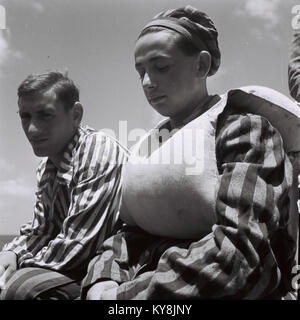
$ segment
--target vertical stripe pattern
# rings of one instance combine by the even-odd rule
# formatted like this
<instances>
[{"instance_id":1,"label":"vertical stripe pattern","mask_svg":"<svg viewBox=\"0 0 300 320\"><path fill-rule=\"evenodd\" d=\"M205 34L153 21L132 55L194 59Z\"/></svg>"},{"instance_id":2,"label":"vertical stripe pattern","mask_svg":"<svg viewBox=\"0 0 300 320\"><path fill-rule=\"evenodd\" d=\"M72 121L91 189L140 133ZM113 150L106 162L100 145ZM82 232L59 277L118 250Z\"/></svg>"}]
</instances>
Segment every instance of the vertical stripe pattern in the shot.
<instances>
[{"instance_id":1,"label":"vertical stripe pattern","mask_svg":"<svg viewBox=\"0 0 300 320\"><path fill-rule=\"evenodd\" d=\"M292 182L292 164L284 152L281 136L267 120L258 115L246 114L244 115L229 115L223 122L216 138L216 153L219 171L219 187L216 197L217 222L207 236L197 241L174 242L144 233L142 239L136 230L125 230L105 241L100 254L91 261L87 275L83 282L82 293L83 299L91 286L102 279L111 279L119 283L118 299L262 299L271 297L282 298L291 288L291 269L295 258L296 242L287 234L288 214L288 192Z\"/></svg>"},{"instance_id":2,"label":"vertical stripe pattern","mask_svg":"<svg viewBox=\"0 0 300 320\"><path fill-rule=\"evenodd\" d=\"M60 166L57 170L49 159L42 161L37 172L38 188L33 221L23 226L20 231L20 235L4 246L3 250L12 250L17 254L19 267L35 267L46 268L58 271L71 272L75 270L85 270L88 262L95 254L97 248L112 231L118 218L121 193L121 176L122 164L127 160L128 152L118 142L103 133L87 127L80 127L64 153Z\"/></svg>"}]
</instances>

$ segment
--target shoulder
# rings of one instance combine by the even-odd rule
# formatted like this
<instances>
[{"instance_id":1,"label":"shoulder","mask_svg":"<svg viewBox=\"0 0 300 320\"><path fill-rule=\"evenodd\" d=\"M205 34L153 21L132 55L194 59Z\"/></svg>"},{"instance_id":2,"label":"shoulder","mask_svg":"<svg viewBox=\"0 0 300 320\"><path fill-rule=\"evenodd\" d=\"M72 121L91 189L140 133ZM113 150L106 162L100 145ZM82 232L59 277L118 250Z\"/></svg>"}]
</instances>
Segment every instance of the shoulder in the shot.
<instances>
[{"instance_id":1,"label":"shoulder","mask_svg":"<svg viewBox=\"0 0 300 320\"><path fill-rule=\"evenodd\" d=\"M278 130L271 124L269 120L264 117L260 115L248 113L242 114L231 114L227 115L220 120L218 124L217 133L217 139L232 138L240 136L247 134L251 134L253 136L260 136L268 138L270 135L279 134Z\"/></svg>"},{"instance_id":2,"label":"shoulder","mask_svg":"<svg viewBox=\"0 0 300 320\"><path fill-rule=\"evenodd\" d=\"M101 130L96 130L89 127L85 127L84 130L83 137L81 143L81 144L85 145L89 147L104 146L115 149L119 150L119 152L125 153L125 154L129 152L127 148L124 147L121 143L111 136L105 132Z\"/></svg>"},{"instance_id":3,"label":"shoulder","mask_svg":"<svg viewBox=\"0 0 300 320\"><path fill-rule=\"evenodd\" d=\"M242 161L246 160L255 163L262 163L268 156L270 159L276 156L278 159L283 157L284 153L283 140L278 130L265 118L259 115L253 114L233 114L224 118L216 138L216 150L217 158L227 161Z\"/></svg>"},{"instance_id":4,"label":"shoulder","mask_svg":"<svg viewBox=\"0 0 300 320\"><path fill-rule=\"evenodd\" d=\"M102 162L101 163L110 161L115 160L113 161L121 162L128 157L129 151L123 146L115 139L107 134L103 131L97 131L89 127L82 127L78 144L75 157L79 162L89 162L91 166L94 163Z\"/></svg>"}]
</instances>

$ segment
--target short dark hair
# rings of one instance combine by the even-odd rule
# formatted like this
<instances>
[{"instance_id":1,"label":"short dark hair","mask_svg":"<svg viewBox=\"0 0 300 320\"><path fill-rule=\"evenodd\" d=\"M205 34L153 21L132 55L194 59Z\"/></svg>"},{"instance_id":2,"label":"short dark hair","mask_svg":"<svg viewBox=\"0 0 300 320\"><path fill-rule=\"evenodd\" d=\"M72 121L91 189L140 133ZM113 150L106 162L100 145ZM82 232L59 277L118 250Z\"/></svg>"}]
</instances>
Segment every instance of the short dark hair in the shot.
<instances>
[{"instance_id":1,"label":"short dark hair","mask_svg":"<svg viewBox=\"0 0 300 320\"><path fill-rule=\"evenodd\" d=\"M199 49L190 41L183 36L176 32L159 26L152 26L142 31L138 38L139 39L143 36L147 34L162 31L168 31L173 34L175 38L176 37L175 43L178 48L187 56L191 56L195 55L199 53ZM207 50L204 47L203 45L203 50Z\"/></svg>"},{"instance_id":2,"label":"short dark hair","mask_svg":"<svg viewBox=\"0 0 300 320\"><path fill-rule=\"evenodd\" d=\"M75 102L79 100L79 90L72 80L65 75L59 72L55 71L50 71L45 73L39 74L30 75L22 82L18 88L18 98L27 97L36 94L42 91L53 89L56 94L58 99L63 103L66 110L72 108Z\"/></svg>"}]
</instances>

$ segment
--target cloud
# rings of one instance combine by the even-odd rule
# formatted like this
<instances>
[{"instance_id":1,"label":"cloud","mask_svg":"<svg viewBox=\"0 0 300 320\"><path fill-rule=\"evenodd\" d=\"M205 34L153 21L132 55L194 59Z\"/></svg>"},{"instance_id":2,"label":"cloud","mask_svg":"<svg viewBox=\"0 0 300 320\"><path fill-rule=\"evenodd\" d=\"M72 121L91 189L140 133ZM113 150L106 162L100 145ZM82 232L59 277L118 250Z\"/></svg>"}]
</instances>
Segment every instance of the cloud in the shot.
<instances>
[{"instance_id":1,"label":"cloud","mask_svg":"<svg viewBox=\"0 0 300 320\"><path fill-rule=\"evenodd\" d=\"M39 2L35 1L32 1L31 4L32 8L39 13L43 13L45 10L44 6Z\"/></svg>"},{"instance_id":2,"label":"cloud","mask_svg":"<svg viewBox=\"0 0 300 320\"><path fill-rule=\"evenodd\" d=\"M22 59L23 57L21 52L13 48L11 44L11 33L8 27L5 29L0 31L0 78L4 72L3 73L3 68L7 62L11 59ZM11 0L3 0L2 4L6 8L11 5L15 6L19 6L21 5L25 6L29 10L33 10L37 13L42 14L45 10L45 8L40 1L36 0L27 1Z\"/></svg>"},{"instance_id":3,"label":"cloud","mask_svg":"<svg viewBox=\"0 0 300 320\"><path fill-rule=\"evenodd\" d=\"M29 180L24 177L13 180L0 180L0 191L1 189L0 198L0 234L5 234L14 233L18 230L20 225L27 221L31 217L32 213L32 209L34 201L34 194L35 188Z\"/></svg>"},{"instance_id":4,"label":"cloud","mask_svg":"<svg viewBox=\"0 0 300 320\"><path fill-rule=\"evenodd\" d=\"M17 59L22 59L22 53L12 48L10 42L11 36L9 28L4 30L0 30L0 77L2 77L4 73L3 71L3 67L5 67L6 63L12 59L12 60Z\"/></svg>"},{"instance_id":5,"label":"cloud","mask_svg":"<svg viewBox=\"0 0 300 320\"><path fill-rule=\"evenodd\" d=\"M15 180L10 180L0 181L0 185L1 195L2 200L1 201L5 200L8 197L19 197L17 198L24 197L31 197L34 193L34 188L23 178L19 178Z\"/></svg>"},{"instance_id":6,"label":"cloud","mask_svg":"<svg viewBox=\"0 0 300 320\"><path fill-rule=\"evenodd\" d=\"M24 169L14 161L6 158L0 158L0 235L12 233L13 234L17 233L20 226L31 218L33 205L35 200L36 180L34 173L26 173ZM41 161L36 157L34 157L34 162Z\"/></svg>"},{"instance_id":7,"label":"cloud","mask_svg":"<svg viewBox=\"0 0 300 320\"><path fill-rule=\"evenodd\" d=\"M9 54L9 47L7 39L4 36L3 32L0 32L0 66L4 63L7 58Z\"/></svg>"},{"instance_id":8,"label":"cloud","mask_svg":"<svg viewBox=\"0 0 300 320\"><path fill-rule=\"evenodd\" d=\"M14 169L13 165L9 163L4 159L0 159L0 170L1 174L6 173L10 174L11 173L12 173Z\"/></svg>"},{"instance_id":9,"label":"cloud","mask_svg":"<svg viewBox=\"0 0 300 320\"><path fill-rule=\"evenodd\" d=\"M34 193L35 189L34 181L34 177L29 176L25 175L20 175L15 178L11 178L18 175L17 171L14 165L8 162L6 159L0 158L0 191L1 189L0 198L0 202L8 200L7 197L13 196L22 197L26 197L31 196L31 198Z\"/></svg>"},{"instance_id":10,"label":"cloud","mask_svg":"<svg viewBox=\"0 0 300 320\"><path fill-rule=\"evenodd\" d=\"M240 16L248 16L256 18L263 20L264 27L269 30L273 29L280 21L279 13L279 9L280 1L278 0L247 0L243 2L243 7L236 10L235 13Z\"/></svg>"},{"instance_id":11,"label":"cloud","mask_svg":"<svg viewBox=\"0 0 300 320\"><path fill-rule=\"evenodd\" d=\"M34 193L35 189L34 183L24 176L18 178L14 180L12 179L0 180L0 191L1 189L0 198L0 234L14 234L18 232L20 226L30 219L32 215L32 208L34 203L35 195Z\"/></svg>"},{"instance_id":12,"label":"cloud","mask_svg":"<svg viewBox=\"0 0 300 320\"><path fill-rule=\"evenodd\" d=\"M38 13L42 13L45 11L45 7L42 5L41 1L35 0L26 1L14 0L2 0L3 5L6 6L13 4L14 5L20 6L22 5L30 10L32 10L32 9Z\"/></svg>"}]
</instances>

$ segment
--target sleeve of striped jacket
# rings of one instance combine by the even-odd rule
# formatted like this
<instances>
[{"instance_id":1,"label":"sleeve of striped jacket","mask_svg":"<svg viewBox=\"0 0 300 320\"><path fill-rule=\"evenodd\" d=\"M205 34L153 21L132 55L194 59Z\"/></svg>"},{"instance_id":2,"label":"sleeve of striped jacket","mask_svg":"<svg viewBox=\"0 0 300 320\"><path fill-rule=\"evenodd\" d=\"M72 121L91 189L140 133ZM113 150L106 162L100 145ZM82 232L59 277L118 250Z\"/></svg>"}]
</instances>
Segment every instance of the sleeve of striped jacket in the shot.
<instances>
[{"instance_id":1,"label":"sleeve of striped jacket","mask_svg":"<svg viewBox=\"0 0 300 320\"><path fill-rule=\"evenodd\" d=\"M97 248L112 231L118 218L119 207L121 192L121 186L120 182L122 165L127 157L127 153L117 142L106 136L97 134L93 134L82 143L75 156L74 167L74 177L76 184L72 189L68 214L62 224L60 232L55 237L51 239L51 231L53 222L47 221L43 223L42 210L38 210L35 219L37 223L36 230L27 231L28 235L26 240L20 243L27 246L27 254L23 254L19 260L19 264L23 267L35 266L36 267L43 267L59 271L69 271L78 269L80 270L84 269L95 252ZM45 237L47 243L43 246L38 245L39 252L32 243L31 237L33 233L38 235L42 243L45 243Z\"/></svg>"},{"instance_id":2,"label":"sleeve of striped jacket","mask_svg":"<svg viewBox=\"0 0 300 320\"><path fill-rule=\"evenodd\" d=\"M290 93L293 98L297 101L300 102L300 30L295 30L293 35L293 39L291 45L291 49L290 60L288 66L288 80Z\"/></svg>"},{"instance_id":3,"label":"sleeve of striped jacket","mask_svg":"<svg viewBox=\"0 0 300 320\"><path fill-rule=\"evenodd\" d=\"M146 272L132 281L121 284L118 290L118 299L197 299L240 298L256 299L267 296L278 286L281 276L274 251L271 246L271 240L275 232L284 227L287 222L286 213L280 209L286 205L284 198L291 184L292 170L290 161L286 157L283 149L281 136L270 124L266 119L256 115L231 115L227 119L219 133L216 142L220 184L217 196L216 209L218 217L218 223L214 225L210 234L198 241L183 245L170 247L163 253L154 272ZM284 246L285 240L283 236L280 240ZM287 255L295 251L287 250Z\"/></svg>"}]
</instances>

